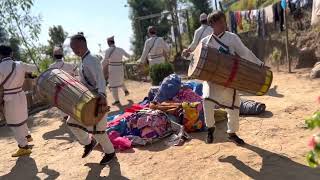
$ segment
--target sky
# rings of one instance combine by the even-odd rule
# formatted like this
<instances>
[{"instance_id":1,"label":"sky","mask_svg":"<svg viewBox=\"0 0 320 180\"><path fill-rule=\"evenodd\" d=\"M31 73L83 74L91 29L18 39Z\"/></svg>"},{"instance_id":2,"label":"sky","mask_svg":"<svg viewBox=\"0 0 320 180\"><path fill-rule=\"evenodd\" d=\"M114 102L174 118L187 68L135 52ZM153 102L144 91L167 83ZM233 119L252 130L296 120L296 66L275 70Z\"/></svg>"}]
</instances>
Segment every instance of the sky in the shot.
<instances>
[{"instance_id":1,"label":"sky","mask_svg":"<svg viewBox=\"0 0 320 180\"><path fill-rule=\"evenodd\" d=\"M116 45L124 49L128 52L130 52L130 39L132 36L131 20L129 18L129 8L125 7L127 0L35 0L32 12L35 16L39 14L42 18L41 35L40 33L39 40L41 44L47 44L48 38L49 40L48 29L54 25L61 25L68 34L72 35L78 32L84 32L87 39L88 45L90 50L95 53L99 52L99 44L101 44L101 49L103 50L107 49L106 38L113 35L115 36ZM66 43L68 43L67 39Z\"/></svg>"},{"instance_id":2,"label":"sky","mask_svg":"<svg viewBox=\"0 0 320 180\"><path fill-rule=\"evenodd\" d=\"M32 12L35 15L41 15L42 19L41 33L39 37L40 44L47 44L48 38L49 40L48 29L54 25L61 25L68 34L72 35L78 32L84 32L85 36L86 36L89 48L94 53L98 53L100 48L98 44L100 44L103 52L107 47L106 38L113 35L115 36L115 41L117 46L122 48L131 54L130 45L130 39L133 35L131 24L131 20L129 18L129 8L124 6L127 5L127 0L35 0ZM68 40L64 43L68 45Z\"/></svg>"}]
</instances>

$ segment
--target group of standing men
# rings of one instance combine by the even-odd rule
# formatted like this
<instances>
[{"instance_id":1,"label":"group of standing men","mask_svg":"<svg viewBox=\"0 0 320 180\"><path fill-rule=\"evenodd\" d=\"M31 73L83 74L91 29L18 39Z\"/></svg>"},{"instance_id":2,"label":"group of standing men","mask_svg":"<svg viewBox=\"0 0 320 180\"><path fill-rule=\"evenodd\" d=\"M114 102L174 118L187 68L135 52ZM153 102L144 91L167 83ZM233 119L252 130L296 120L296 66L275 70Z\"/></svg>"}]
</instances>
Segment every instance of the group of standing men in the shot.
<instances>
[{"instance_id":1,"label":"group of standing men","mask_svg":"<svg viewBox=\"0 0 320 180\"><path fill-rule=\"evenodd\" d=\"M102 63L94 56L88 50L86 38L81 34L77 34L71 37L70 45L74 53L81 58L79 69L80 80L88 89L97 91L99 100L98 103L99 111L104 112L108 107L106 99L106 82L105 77L108 76L109 86L115 101L113 105L119 104L118 88L122 88L126 96L129 92L124 84L123 56L129 59L130 55L120 48L116 47L114 37L107 38L107 42L110 48L106 51L105 57ZM12 130L19 147L18 151L11 156L15 157L27 155L31 154L31 149L28 145L28 141L32 141L26 122L28 117L26 97L22 89L22 85L24 81L24 76L26 72L33 72L37 70L35 66L16 61L11 58L12 50L9 46L0 45L0 85L4 87L4 110L7 124ZM237 55L243 58L260 65L264 64L245 46L237 35L227 31L226 18L223 12L219 11L214 11L208 17L205 13L200 15L201 26L195 32L193 41L189 47L184 52L185 56L193 52L199 43L203 43L218 50L222 53L226 54ZM240 104L239 95L237 90L222 86L209 82L204 82L204 86L203 90L205 121L208 128L207 143L213 143L214 139L215 124L213 111L215 103L227 109L228 117L228 138L233 142L239 145L244 144L244 141L235 134L239 129L239 108ZM105 154L100 163L100 164L105 165L115 157L115 151L105 131L106 125L106 121L101 121L94 126L86 126L70 117L67 117L67 123L73 133L84 147L83 158L88 156L99 142ZM148 33L150 38L146 40L142 55L138 62L142 64L149 64L149 66L165 62L170 50L169 46L162 38L157 36L155 27L148 27ZM63 51L61 47L56 47L53 52L55 63L50 66L50 68L59 68L73 75L75 70L74 66L63 61Z\"/></svg>"}]
</instances>

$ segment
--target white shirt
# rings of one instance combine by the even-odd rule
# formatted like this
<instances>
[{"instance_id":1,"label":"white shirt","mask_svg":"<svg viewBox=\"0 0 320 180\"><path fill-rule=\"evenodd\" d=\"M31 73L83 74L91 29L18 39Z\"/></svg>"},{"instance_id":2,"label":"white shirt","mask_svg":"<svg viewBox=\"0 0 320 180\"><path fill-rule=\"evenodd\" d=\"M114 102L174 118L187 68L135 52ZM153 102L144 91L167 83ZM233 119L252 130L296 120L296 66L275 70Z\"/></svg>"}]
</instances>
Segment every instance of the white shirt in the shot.
<instances>
[{"instance_id":1,"label":"white shirt","mask_svg":"<svg viewBox=\"0 0 320 180\"><path fill-rule=\"evenodd\" d=\"M192 42L189 46L188 48L192 51L194 51L199 43L200 43L202 39L213 33L213 29L209 26L204 24L200 26L194 33L193 41Z\"/></svg>"},{"instance_id":2,"label":"white shirt","mask_svg":"<svg viewBox=\"0 0 320 180\"><path fill-rule=\"evenodd\" d=\"M235 55L235 54L239 55L242 58L249 61L259 65L261 65L264 63L256 57L251 50L248 49L242 42L240 38L236 34L226 31L225 32L220 34L218 37L214 35L213 34L208 36L202 40L202 43L209 44L207 45L216 49L220 50L221 48L226 49L212 37L210 36L214 36L221 42L229 48L230 54Z\"/></svg>"},{"instance_id":3,"label":"white shirt","mask_svg":"<svg viewBox=\"0 0 320 180\"><path fill-rule=\"evenodd\" d=\"M55 60L57 61L49 66L50 69L55 68L60 69L64 71L73 76L75 75L75 65L68 63L64 62L61 58L61 60Z\"/></svg>"},{"instance_id":4,"label":"white shirt","mask_svg":"<svg viewBox=\"0 0 320 180\"><path fill-rule=\"evenodd\" d=\"M168 44L163 40L163 38L155 36L153 36L148 39L147 39L145 43L144 48L142 55L140 59L141 62L144 63L147 61L147 57L148 55L148 60L158 59L159 58L163 58L165 54L168 54L170 50L170 48Z\"/></svg>"},{"instance_id":5,"label":"white shirt","mask_svg":"<svg viewBox=\"0 0 320 180\"><path fill-rule=\"evenodd\" d=\"M13 89L15 88L22 87L25 79L25 73L28 72L35 72L37 71L37 67L34 65L29 64L19 61L15 61L16 65L16 67L12 75L11 76L4 85L4 89ZM7 76L9 75L12 70L12 65L14 61L10 58L5 58L0 64L0 83L4 81Z\"/></svg>"},{"instance_id":6,"label":"white shirt","mask_svg":"<svg viewBox=\"0 0 320 180\"><path fill-rule=\"evenodd\" d=\"M90 90L97 90L99 94L100 93L106 94L106 84L102 69L101 64L97 57L91 55L89 51L88 50L82 58L82 60L80 63L80 79L82 83L86 85Z\"/></svg>"},{"instance_id":7,"label":"white shirt","mask_svg":"<svg viewBox=\"0 0 320 180\"><path fill-rule=\"evenodd\" d=\"M112 65L113 63L116 64L122 63L124 57L129 58L130 58L130 56L124 49L114 46L112 46L106 50L105 56L103 61L102 62L102 66L104 67L109 64L111 64Z\"/></svg>"}]
</instances>

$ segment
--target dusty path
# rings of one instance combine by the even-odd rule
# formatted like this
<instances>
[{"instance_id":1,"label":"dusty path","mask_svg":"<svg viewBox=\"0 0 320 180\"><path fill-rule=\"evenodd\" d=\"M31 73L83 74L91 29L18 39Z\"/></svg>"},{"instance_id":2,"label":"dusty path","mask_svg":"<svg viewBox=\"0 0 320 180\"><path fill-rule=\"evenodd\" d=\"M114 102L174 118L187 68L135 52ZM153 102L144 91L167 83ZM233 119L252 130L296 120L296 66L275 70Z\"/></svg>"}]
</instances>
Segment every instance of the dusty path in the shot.
<instances>
[{"instance_id":1,"label":"dusty path","mask_svg":"<svg viewBox=\"0 0 320 180\"><path fill-rule=\"evenodd\" d=\"M81 159L82 147L69 136L70 132L57 114L55 109L42 112L32 117L29 122L34 139L34 148L31 156L17 159L10 156L16 149L16 145L11 136L11 132L6 128L0 128L0 143L2 147L0 157L0 179L15 179L19 180L38 179L125 179L234 179L301 179L305 180L320 179L320 169L311 169L306 166L305 155L308 150L307 143L313 132L304 129L304 118L319 108L316 100L320 93L320 80L310 81L305 78L305 72L294 74L276 73L270 96L256 97L245 97L266 103L268 112L258 117L241 117L241 127L240 136L244 138L249 145L242 147L238 147L226 141L225 131L226 127L225 122L219 123L214 145L206 145L203 141L206 133L196 133L191 135L195 138L181 147L168 147L162 142L144 148L136 149L118 154L119 162L114 162L105 167L101 167L97 164L101 158L101 153L96 151L86 159ZM134 82L128 82L129 89L131 89L131 95L123 101L123 105L133 103L128 101L139 102L146 94L150 85Z\"/></svg>"}]
</instances>

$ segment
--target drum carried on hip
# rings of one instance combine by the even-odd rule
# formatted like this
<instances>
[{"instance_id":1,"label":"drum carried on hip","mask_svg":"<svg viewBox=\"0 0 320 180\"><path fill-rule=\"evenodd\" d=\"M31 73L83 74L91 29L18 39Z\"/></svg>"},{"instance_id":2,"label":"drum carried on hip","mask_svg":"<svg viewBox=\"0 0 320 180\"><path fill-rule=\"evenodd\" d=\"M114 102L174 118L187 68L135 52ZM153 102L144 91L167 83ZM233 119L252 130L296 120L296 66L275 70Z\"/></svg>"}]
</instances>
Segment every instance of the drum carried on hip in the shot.
<instances>
[{"instance_id":1,"label":"drum carried on hip","mask_svg":"<svg viewBox=\"0 0 320 180\"><path fill-rule=\"evenodd\" d=\"M40 95L44 98L48 99L52 105L57 107L65 113L69 115L76 120L84 124L84 125L91 126L96 124L104 117L105 113L101 113L97 115L96 111L97 109L97 94L91 91L84 85L76 79L67 73L59 69L49 69L41 74L37 82L37 87Z\"/></svg>"},{"instance_id":2,"label":"drum carried on hip","mask_svg":"<svg viewBox=\"0 0 320 180\"><path fill-rule=\"evenodd\" d=\"M260 66L256 64L240 58L235 56L222 54L218 52L215 48L209 47L207 45L200 43L194 52L193 60L191 62L189 66L188 75L193 78L211 82L217 84L227 87L243 91L254 94L260 96L266 94L270 87L272 82L273 77L273 73L268 68Z\"/></svg>"}]
</instances>

